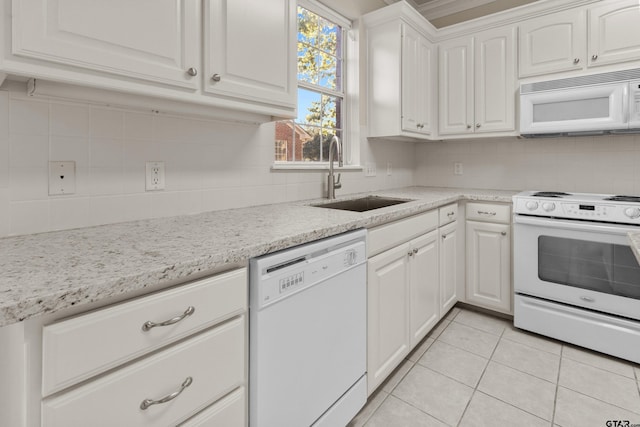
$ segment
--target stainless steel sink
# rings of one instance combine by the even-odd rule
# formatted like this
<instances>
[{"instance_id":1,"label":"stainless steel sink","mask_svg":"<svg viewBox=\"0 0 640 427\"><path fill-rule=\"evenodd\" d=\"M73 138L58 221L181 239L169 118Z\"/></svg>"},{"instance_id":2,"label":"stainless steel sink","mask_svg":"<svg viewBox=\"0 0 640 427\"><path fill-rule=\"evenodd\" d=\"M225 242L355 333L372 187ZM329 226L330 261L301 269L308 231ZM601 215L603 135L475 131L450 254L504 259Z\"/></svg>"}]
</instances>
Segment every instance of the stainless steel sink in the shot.
<instances>
[{"instance_id":1,"label":"stainless steel sink","mask_svg":"<svg viewBox=\"0 0 640 427\"><path fill-rule=\"evenodd\" d=\"M414 200L404 199L389 198L374 196L367 196L362 198L338 201L334 202L312 205L316 207L344 210L359 212L363 212L413 201Z\"/></svg>"}]
</instances>

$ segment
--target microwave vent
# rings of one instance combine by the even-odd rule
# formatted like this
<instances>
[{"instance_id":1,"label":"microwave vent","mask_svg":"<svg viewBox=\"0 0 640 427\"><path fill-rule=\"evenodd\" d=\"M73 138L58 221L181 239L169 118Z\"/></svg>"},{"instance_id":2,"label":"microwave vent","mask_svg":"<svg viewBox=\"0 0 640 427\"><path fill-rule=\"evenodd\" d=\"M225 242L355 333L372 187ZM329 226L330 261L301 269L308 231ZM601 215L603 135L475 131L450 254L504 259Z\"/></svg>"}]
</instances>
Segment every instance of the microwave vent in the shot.
<instances>
[{"instance_id":1,"label":"microwave vent","mask_svg":"<svg viewBox=\"0 0 640 427\"><path fill-rule=\"evenodd\" d=\"M566 88L601 84L622 81L640 79L640 68L604 73L582 76L553 80L523 84L520 87L521 94Z\"/></svg>"}]
</instances>

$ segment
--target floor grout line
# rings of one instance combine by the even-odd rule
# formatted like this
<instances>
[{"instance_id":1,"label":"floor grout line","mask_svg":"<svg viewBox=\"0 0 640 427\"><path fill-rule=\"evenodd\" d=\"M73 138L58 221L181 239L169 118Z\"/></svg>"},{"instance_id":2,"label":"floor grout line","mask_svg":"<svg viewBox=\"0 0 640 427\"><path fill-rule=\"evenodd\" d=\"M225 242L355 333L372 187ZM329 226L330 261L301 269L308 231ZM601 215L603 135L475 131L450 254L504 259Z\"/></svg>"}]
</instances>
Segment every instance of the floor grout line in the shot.
<instances>
[{"instance_id":1,"label":"floor grout line","mask_svg":"<svg viewBox=\"0 0 640 427\"><path fill-rule=\"evenodd\" d=\"M563 357L562 357L565 345L561 345L559 361L558 362L558 371L556 380L556 384L553 405L552 418L551 422L551 426L553 426L555 422L556 411L557 405L558 391L559 387L560 377L562 366L562 361Z\"/></svg>"}]
</instances>

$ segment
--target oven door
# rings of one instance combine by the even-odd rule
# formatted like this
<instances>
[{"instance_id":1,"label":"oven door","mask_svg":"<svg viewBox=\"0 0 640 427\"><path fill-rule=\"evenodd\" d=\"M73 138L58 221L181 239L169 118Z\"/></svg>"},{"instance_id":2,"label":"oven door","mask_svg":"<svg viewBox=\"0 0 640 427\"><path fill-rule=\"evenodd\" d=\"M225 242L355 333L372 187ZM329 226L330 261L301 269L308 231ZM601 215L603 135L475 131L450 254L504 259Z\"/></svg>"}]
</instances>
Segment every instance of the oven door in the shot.
<instances>
[{"instance_id":1,"label":"oven door","mask_svg":"<svg viewBox=\"0 0 640 427\"><path fill-rule=\"evenodd\" d=\"M633 226L534 217L514 215L514 289L516 293L533 296L634 319L640 320L640 267L629 245L627 232L639 229Z\"/></svg>"}]
</instances>

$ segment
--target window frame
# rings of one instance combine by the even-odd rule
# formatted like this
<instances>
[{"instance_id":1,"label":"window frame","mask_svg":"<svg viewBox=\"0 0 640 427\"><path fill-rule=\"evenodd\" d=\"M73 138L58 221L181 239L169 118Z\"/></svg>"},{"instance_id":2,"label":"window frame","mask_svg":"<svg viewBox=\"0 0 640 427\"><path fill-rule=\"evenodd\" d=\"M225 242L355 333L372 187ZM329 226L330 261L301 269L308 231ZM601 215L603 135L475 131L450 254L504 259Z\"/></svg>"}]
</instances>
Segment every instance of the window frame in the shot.
<instances>
[{"instance_id":1,"label":"window frame","mask_svg":"<svg viewBox=\"0 0 640 427\"><path fill-rule=\"evenodd\" d=\"M357 32L353 27L352 22L348 19L315 0L298 0L297 5L310 11L340 26L342 30L343 47L342 64L342 89L341 93L343 97L342 104L342 137L343 157L344 165L343 170L363 170L359 163L360 152L359 135L357 121L359 114L357 91L359 67ZM311 162L295 161L275 161L275 132L273 141L274 153L273 170L281 169L286 170L296 169L303 170L311 170L318 169L325 170L329 168L328 161L315 161ZM322 92L332 96L335 91L327 89ZM308 88L303 84L299 84L296 78L297 87Z\"/></svg>"}]
</instances>

